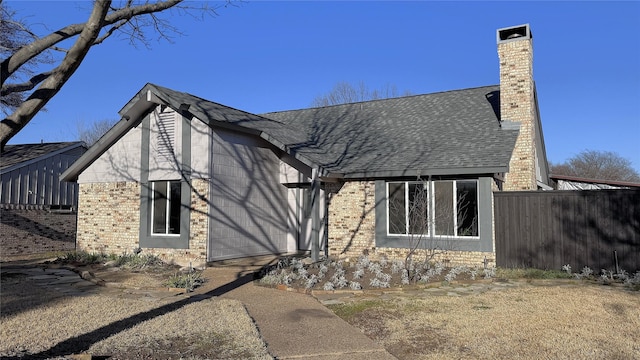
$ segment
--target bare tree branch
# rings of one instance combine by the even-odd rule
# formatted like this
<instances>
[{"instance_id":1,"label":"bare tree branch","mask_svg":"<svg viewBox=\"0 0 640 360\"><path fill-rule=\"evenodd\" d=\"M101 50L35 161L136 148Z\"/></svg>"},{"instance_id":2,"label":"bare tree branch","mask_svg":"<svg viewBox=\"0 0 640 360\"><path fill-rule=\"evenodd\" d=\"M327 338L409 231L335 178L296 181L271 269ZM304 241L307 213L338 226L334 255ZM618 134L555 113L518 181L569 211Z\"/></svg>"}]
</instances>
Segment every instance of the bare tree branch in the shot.
<instances>
[{"instance_id":1,"label":"bare tree branch","mask_svg":"<svg viewBox=\"0 0 640 360\"><path fill-rule=\"evenodd\" d=\"M551 165L551 173L554 175L562 175L604 180L640 182L640 175L633 168L630 161L613 152L607 151L585 150L578 154L563 163Z\"/></svg>"},{"instance_id":2,"label":"bare tree branch","mask_svg":"<svg viewBox=\"0 0 640 360\"><path fill-rule=\"evenodd\" d=\"M331 91L323 95L317 96L312 102L311 106L316 107L320 107L358 102L411 95L411 91L406 91L401 94L397 91L397 86L387 84L384 88L371 90L364 82L361 82L356 85L346 82L338 82Z\"/></svg>"},{"instance_id":3,"label":"bare tree branch","mask_svg":"<svg viewBox=\"0 0 640 360\"><path fill-rule=\"evenodd\" d=\"M52 74L52 70L47 72L44 72L36 75L31 78L27 81L22 83L14 84L4 84L0 92L0 96L6 96L11 93L28 91L34 88Z\"/></svg>"},{"instance_id":4,"label":"bare tree branch","mask_svg":"<svg viewBox=\"0 0 640 360\"><path fill-rule=\"evenodd\" d=\"M80 35L59 66L54 69L51 74L26 101L25 101L9 116L0 122L0 145L3 149L9 138L15 134L27 124L40 109L54 96L55 96L66 82L77 69L89 50L104 25L104 20L111 2L106 0L97 0L94 5L91 15Z\"/></svg>"},{"instance_id":5,"label":"bare tree branch","mask_svg":"<svg viewBox=\"0 0 640 360\"><path fill-rule=\"evenodd\" d=\"M34 57L58 43L75 36L81 33L88 23L81 23L67 26L33 42L27 46L23 47L11 56L4 60L0 65L1 84L19 68ZM184 0L168 0L131 7L132 2L128 2L126 7L117 10L107 15L104 19L103 26L114 24L122 20L129 20L136 16L158 12L168 9L182 2Z\"/></svg>"},{"instance_id":6,"label":"bare tree branch","mask_svg":"<svg viewBox=\"0 0 640 360\"><path fill-rule=\"evenodd\" d=\"M128 35L134 45L137 40L146 44L146 38L143 29L148 26L162 38L171 41L167 32L181 33L167 21L157 16L156 13L175 7L187 14L196 9L202 13L217 15L215 8L205 3L195 7L188 5L179 5L185 0L147 0L141 4L133 0L127 0L120 6L112 6L112 1L101 0L94 2L92 15L87 23L71 24L40 38L26 28L22 22L13 23L11 18L13 14L0 2L1 17L0 48L3 54L10 53L0 64L0 81L2 110L6 115L7 109L14 111L0 122L0 149L31 120L60 89L77 69L91 47L101 43L115 33ZM32 76L29 67L35 61L42 63L43 55L52 50L66 53L59 65L52 70ZM68 50L57 46L60 42L77 37L73 46ZM30 37L27 41L12 35L16 32ZM21 81L25 74L31 76L27 81ZM13 26L13 32L3 30L9 26ZM35 90L27 99L25 92Z\"/></svg>"},{"instance_id":7,"label":"bare tree branch","mask_svg":"<svg viewBox=\"0 0 640 360\"><path fill-rule=\"evenodd\" d=\"M101 43L109 37L117 30L128 23L128 20L121 20L113 26L108 29L107 32L94 41L93 45L97 45Z\"/></svg>"}]
</instances>

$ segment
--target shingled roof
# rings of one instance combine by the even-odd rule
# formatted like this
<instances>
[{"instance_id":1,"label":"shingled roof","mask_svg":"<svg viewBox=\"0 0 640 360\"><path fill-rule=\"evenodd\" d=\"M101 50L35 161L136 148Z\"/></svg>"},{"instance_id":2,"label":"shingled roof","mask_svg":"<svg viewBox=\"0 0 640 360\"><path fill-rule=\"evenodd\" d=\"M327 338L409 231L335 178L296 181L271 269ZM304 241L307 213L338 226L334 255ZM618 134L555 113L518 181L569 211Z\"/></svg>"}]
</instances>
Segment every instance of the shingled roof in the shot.
<instances>
[{"instance_id":1,"label":"shingled roof","mask_svg":"<svg viewBox=\"0 0 640 360\"><path fill-rule=\"evenodd\" d=\"M229 126L235 129L241 128L245 132L251 133L262 137L283 149L288 144L296 144L306 139L300 135L304 132L294 124L288 124L266 117L250 113L207 100L187 93L177 91L164 87L148 83L147 87L153 90L158 97L175 109L179 109L181 104L189 104L188 111L197 118L212 126Z\"/></svg>"},{"instance_id":2,"label":"shingled roof","mask_svg":"<svg viewBox=\"0 0 640 360\"><path fill-rule=\"evenodd\" d=\"M85 146L83 142L55 142L51 143L18 144L14 145L6 145L1 155L0 168L3 172L8 170L16 165L29 162L36 161L43 157L52 156L58 153L70 150L77 147Z\"/></svg>"},{"instance_id":3,"label":"shingled roof","mask_svg":"<svg viewBox=\"0 0 640 360\"><path fill-rule=\"evenodd\" d=\"M150 84L158 97L176 109L182 104L189 104L188 112L211 125L228 125L241 128L264 138L278 147L303 159L307 164L320 167L326 176L350 178L428 175L449 175L506 172L518 131L501 128L499 113L499 86L492 86L315 108L269 113L257 115L235 109L185 93Z\"/></svg>"},{"instance_id":4,"label":"shingled roof","mask_svg":"<svg viewBox=\"0 0 640 360\"><path fill-rule=\"evenodd\" d=\"M127 120L138 118L158 103L186 111L211 126L227 127L260 137L312 167L319 167L323 176L341 178L365 178L407 176L483 174L506 172L518 133L517 127L501 125L499 114L499 86L492 86L324 107L269 113L257 115L223 105L186 93L147 83L120 112L124 118L62 176L71 181L137 122Z\"/></svg>"},{"instance_id":5,"label":"shingled roof","mask_svg":"<svg viewBox=\"0 0 640 360\"><path fill-rule=\"evenodd\" d=\"M266 117L304 131L306 139L300 143L287 145L295 152L309 158L328 172L347 178L429 175L444 175L506 172L518 133L517 127L502 128L499 115L499 85L476 88L324 107L262 114Z\"/></svg>"}]
</instances>

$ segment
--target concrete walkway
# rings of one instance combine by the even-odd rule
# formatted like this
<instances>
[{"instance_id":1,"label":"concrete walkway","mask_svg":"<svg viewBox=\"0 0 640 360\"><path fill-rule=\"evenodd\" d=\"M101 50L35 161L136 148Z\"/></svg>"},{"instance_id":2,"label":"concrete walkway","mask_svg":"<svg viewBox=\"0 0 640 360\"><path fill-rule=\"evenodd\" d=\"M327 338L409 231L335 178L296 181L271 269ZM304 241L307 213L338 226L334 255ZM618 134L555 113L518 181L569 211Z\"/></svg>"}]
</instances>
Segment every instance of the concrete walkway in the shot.
<instances>
[{"instance_id":1,"label":"concrete walkway","mask_svg":"<svg viewBox=\"0 0 640 360\"><path fill-rule=\"evenodd\" d=\"M103 294L112 293L117 296L144 297L152 301L171 302L180 300L197 301L214 297L219 297L237 300L244 304L249 314L254 320L270 354L277 359L302 359L321 360L342 359L359 360L396 359L383 348L367 337L358 329L350 325L327 309L324 305L339 304L370 299L391 299L401 297L426 297L441 296L456 297L523 286L532 286L531 281L475 281L470 283L400 291L390 289L354 292L348 291L318 291L312 296L295 292L278 290L253 284L254 274L273 260L266 259L242 260L216 264L205 269L204 276L208 281L192 293L177 295L165 289L138 289L117 287L118 283L104 283L98 278L92 278L81 272L58 268L50 268L37 263L4 263L0 264L2 277L23 274L40 285L70 296L82 296L95 293ZM568 286L579 286L572 282L556 280L539 280L532 283L541 286L555 285Z\"/></svg>"},{"instance_id":2,"label":"concrete walkway","mask_svg":"<svg viewBox=\"0 0 640 360\"><path fill-rule=\"evenodd\" d=\"M205 277L209 279L208 283L201 288L196 289L196 294L191 297L206 296L213 293L224 298L235 299L242 302L250 315L255 321L260 333L267 345L270 353L277 359L309 359L326 360L347 358L353 360L396 359L383 348L367 337L358 329L352 326L334 314L313 297L308 295L262 287L253 284L253 272L260 267L242 266L231 266L225 267L210 267L205 270Z\"/></svg>"},{"instance_id":3,"label":"concrete walkway","mask_svg":"<svg viewBox=\"0 0 640 360\"><path fill-rule=\"evenodd\" d=\"M119 296L142 296L164 302L182 299L186 297L192 302L216 296L238 300L244 304L249 314L254 320L263 339L267 345L269 353L277 359L335 360L348 358L352 360L396 359L382 347L367 337L358 329L352 326L334 314L312 296L254 285L254 272L261 268L263 263L256 264L238 263L227 266L207 267L204 275L209 281L192 293L177 295L164 291L125 289L104 284L98 286L100 279L84 279L78 273L68 269L45 268L37 262L20 264L2 263L1 268L2 276L12 276L12 274L23 274L39 285L69 296L84 296L88 294L111 292Z\"/></svg>"}]
</instances>

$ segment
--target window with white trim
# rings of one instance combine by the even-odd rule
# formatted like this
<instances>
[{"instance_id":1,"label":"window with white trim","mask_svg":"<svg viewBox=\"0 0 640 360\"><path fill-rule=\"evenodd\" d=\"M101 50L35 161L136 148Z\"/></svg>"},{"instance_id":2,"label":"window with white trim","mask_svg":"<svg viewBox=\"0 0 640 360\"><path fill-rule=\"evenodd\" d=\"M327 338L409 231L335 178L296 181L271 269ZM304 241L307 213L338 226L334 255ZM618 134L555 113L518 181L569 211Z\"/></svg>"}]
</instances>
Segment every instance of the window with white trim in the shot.
<instances>
[{"instance_id":1,"label":"window with white trim","mask_svg":"<svg viewBox=\"0 0 640 360\"><path fill-rule=\"evenodd\" d=\"M444 181L387 182L387 234L392 235L433 235L441 237L478 237L478 184L476 180L448 180Z\"/></svg>"},{"instance_id":2,"label":"window with white trim","mask_svg":"<svg viewBox=\"0 0 640 360\"><path fill-rule=\"evenodd\" d=\"M152 235L180 235L181 189L181 185L180 181L156 181L151 183L152 187L151 211L152 227Z\"/></svg>"}]
</instances>

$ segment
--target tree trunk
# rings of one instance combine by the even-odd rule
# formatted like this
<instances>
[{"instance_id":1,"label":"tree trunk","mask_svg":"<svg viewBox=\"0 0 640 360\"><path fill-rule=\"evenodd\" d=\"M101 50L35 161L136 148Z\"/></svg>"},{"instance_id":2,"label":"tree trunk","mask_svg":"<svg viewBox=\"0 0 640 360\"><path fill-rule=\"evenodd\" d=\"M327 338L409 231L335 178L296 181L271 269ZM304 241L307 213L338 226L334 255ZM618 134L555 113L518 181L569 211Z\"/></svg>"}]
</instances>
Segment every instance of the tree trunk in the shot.
<instances>
[{"instance_id":1,"label":"tree trunk","mask_svg":"<svg viewBox=\"0 0 640 360\"><path fill-rule=\"evenodd\" d=\"M104 19L108 12L111 2L107 0L97 0L94 5L91 15L84 28L76 41L58 67L54 69L51 75L30 95L28 99L21 104L16 111L1 121L0 128L0 149L3 150L6 143L22 129L44 106L49 100L55 96L77 69L100 33L101 30L104 25Z\"/></svg>"}]
</instances>

